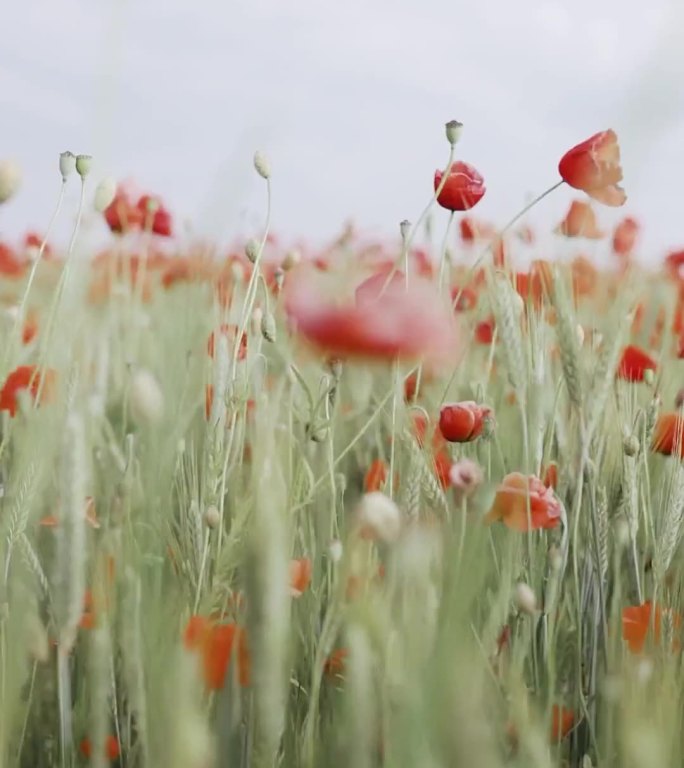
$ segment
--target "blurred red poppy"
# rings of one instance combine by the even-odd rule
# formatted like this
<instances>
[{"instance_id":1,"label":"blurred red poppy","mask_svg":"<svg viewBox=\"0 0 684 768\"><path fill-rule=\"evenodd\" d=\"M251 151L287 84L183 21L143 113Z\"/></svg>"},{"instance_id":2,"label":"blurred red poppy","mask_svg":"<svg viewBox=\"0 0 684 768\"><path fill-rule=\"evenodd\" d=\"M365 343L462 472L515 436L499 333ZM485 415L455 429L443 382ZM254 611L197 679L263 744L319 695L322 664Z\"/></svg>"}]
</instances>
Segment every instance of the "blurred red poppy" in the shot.
<instances>
[{"instance_id":1,"label":"blurred red poppy","mask_svg":"<svg viewBox=\"0 0 684 768\"><path fill-rule=\"evenodd\" d=\"M657 367L657 363L648 353L635 345L629 345L623 349L617 371L617 377L632 382L643 382L646 370L656 371Z\"/></svg>"},{"instance_id":2,"label":"blurred red poppy","mask_svg":"<svg viewBox=\"0 0 684 768\"><path fill-rule=\"evenodd\" d=\"M590 239L601 239L605 233L598 228L595 212L589 203L584 201L573 200L563 220L556 228L556 233L572 238L577 237L582 237Z\"/></svg>"},{"instance_id":3,"label":"blurred red poppy","mask_svg":"<svg viewBox=\"0 0 684 768\"><path fill-rule=\"evenodd\" d=\"M623 189L618 186L623 177L620 161L620 151L616 133L611 129L596 134L567 151L560 160L558 169L561 176L568 185L585 192L594 199L609 206L621 206L626 200L626 195Z\"/></svg>"},{"instance_id":4,"label":"blurred red poppy","mask_svg":"<svg viewBox=\"0 0 684 768\"><path fill-rule=\"evenodd\" d=\"M452 164L447 178L437 199L440 206L451 211L463 211L471 209L481 200L485 193L486 189L483 178L474 167L462 161L457 161ZM434 188L436 192L442 181L443 171L437 170L434 176Z\"/></svg>"},{"instance_id":5,"label":"blurred red poppy","mask_svg":"<svg viewBox=\"0 0 684 768\"><path fill-rule=\"evenodd\" d=\"M0 392L0 410L7 410L13 418L18 411L19 405L18 395L22 391L28 391L31 399L35 400L41 387L42 376L44 375L44 383L42 389L41 402L49 400L57 377L55 371L48 369L41 375L37 367L32 365L22 365L14 369L8 376Z\"/></svg>"}]
</instances>

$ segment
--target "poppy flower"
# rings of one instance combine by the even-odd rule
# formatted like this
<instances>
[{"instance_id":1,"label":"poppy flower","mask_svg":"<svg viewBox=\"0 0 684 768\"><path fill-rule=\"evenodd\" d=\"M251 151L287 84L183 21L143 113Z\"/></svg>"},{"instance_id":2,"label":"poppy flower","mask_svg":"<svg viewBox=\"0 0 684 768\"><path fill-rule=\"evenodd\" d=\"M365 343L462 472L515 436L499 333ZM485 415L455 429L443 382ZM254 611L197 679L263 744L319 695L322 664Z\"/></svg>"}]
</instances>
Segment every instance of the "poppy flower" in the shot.
<instances>
[{"instance_id":1,"label":"poppy flower","mask_svg":"<svg viewBox=\"0 0 684 768\"><path fill-rule=\"evenodd\" d=\"M35 402L41 387L41 375L36 366L30 365L22 365L14 369L8 376L0 392L0 410L7 410L13 418L18 411L19 405L18 395L22 391L27 391ZM48 368L45 372L45 377L42 395L42 399L49 399L57 373Z\"/></svg>"},{"instance_id":2,"label":"poppy flower","mask_svg":"<svg viewBox=\"0 0 684 768\"><path fill-rule=\"evenodd\" d=\"M241 686L248 686L250 679L250 660L245 629L233 623L224 624L216 623L202 616L192 615L186 626L183 637L184 646L188 651L198 652L201 658L205 685L210 690L219 690L223 688L226 674L235 648L235 652L238 668L238 680Z\"/></svg>"},{"instance_id":3,"label":"poppy flower","mask_svg":"<svg viewBox=\"0 0 684 768\"><path fill-rule=\"evenodd\" d=\"M612 246L614 253L622 257L626 257L630 255L634 249L639 233L640 228L638 223L633 217L626 217L617 224L613 233Z\"/></svg>"},{"instance_id":4,"label":"poppy flower","mask_svg":"<svg viewBox=\"0 0 684 768\"><path fill-rule=\"evenodd\" d=\"M464 312L474 309L477 304L478 295L475 289L468 286L462 287L454 286L451 291L452 303L453 307L456 312Z\"/></svg>"},{"instance_id":5,"label":"poppy flower","mask_svg":"<svg viewBox=\"0 0 684 768\"><path fill-rule=\"evenodd\" d=\"M167 290L179 283L186 283L199 282L211 279L214 274L214 270L211 264L205 259L183 257L181 258L175 258L170 262L162 275L161 280L162 286Z\"/></svg>"},{"instance_id":6,"label":"poppy flower","mask_svg":"<svg viewBox=\"0 0 684 768\"><path fill-rule=\"evenodd\" d=\"M374 301L336 305L322 296L315 280L306 268L297 274L292 272L286 288L285 309L292 326L303 338L329 355L340 358L351 357L384 360L419 358L441 362L452 357L457 350L455 330L450 316L433 286L417 278L412 281L408 290L391 283L383 293Z\"/></svg>"},{"instance_id":7,"label":"poppy flower","mask_svg":"<svg viewBox=\"0 0 684 768\"><path fill-rule=\"evenodd\" d=\"M567 151L560 160L558 168L560 175L569 186L584 191L595 200L610 206L622 206L626 200L626 194L619 184L623 177L620 161L620 151L616 133L611 129L596 134Z\"/></svg>"},{"instance_id":8,"label":"poppy flower","mask_svg":"<svg viewBox=\"0 0 684 768\"><path fill-rule=\"evenodd\" d=\"M564 218L556 228L555 232L569 238L582 237L589 239L601 239L605 233L598 228L595 212L589 203L584 201L573 200Z\"/></svg>"},{"instance_id":9,"label":"poppy flower","mask_svg":"<svg viewBox=\"0 0 684 768\"><path fill-rule=\"evenodd\" d=\"M449 453L443 448L433 452L433 467L436 478L443 490L447 490L451 485L451 474L452 462Z\"/></svg>"},{"instance_id":10,"label":"poppy flower","mask_svg":"<svg viewBox=\"0 0 684 768\"><path fill-rule=\"evenodd\" d=\"M346 665L346 660L349 654L348 650L345 648L339 648L332 652L325 662L324 667L324 673L327 677L334 678L339 678L343 677Z\"/></svg>"},{"instance_id":11,"label":"poppy flower","mask_svg":"<svg viewBox=\"0 0 684 768\"><path fill-rule=\"evenodd\" d=\"M138 207L134 205L128 196L124 191L118 191L109 206L103 211L103 215L108 226L111 232L121 234L140 228L144 220L144 214Z\"/></svg>"},{"instance_id":12,"label":"poppy flower","mask_svg":"<svg viewBox=\"0 0 684 768\"><path fill-rule=\"evenodd\" d=\"M558 485L558 463L551 461L546 467L543 476L543 484L548 488L556 489Z\"/></svg>"},{"instance_id":13,"label":"poppy flower","mask_svg":"<svg viewBox=\"0 0 684 768\"><path fill-rule=\"evenodd\" d=\"M656 361L642 349L634 345L629 345L623 349L617 371L617 377L630 382L644 382L644 373L648 370L656 371L657 367Z\"/></svg>"},{"instance_id":14,"label":"poppy flower","mask_svg":"<svg viewBox=\"0 0 684 768\"><path fill-rule=\"evenodd\" d=\"M230 344L234 344L239 329L236 325L222 324L218 330L218 332L229 340ZM244 332L240 341L237 360L241 361L245 359L247 354L247 345L248 341L247 336ZM215 331L211 331L207 340L207 354L214 359L215 351Z\"/></svg>"},{"instance_id":15,"label":"poppy flower","mask_svg":"<svg viewBox=\"0 0 684 768\"><path fill-rule=\"evenodd\" d=\"M684 419L680 413L674 412L659 414L657 418L652 440L651 449L655 452L668 456L673 454L677 454L684 459Z\"/></svg>"},{"instance_id":16,"label":"poppy flower","mask_svg":"<svg viewBox=\"0 0 684 768\"><path fill-rule=\"evenodd\" d=\"M684 250L676 250L678 251L673 251L668 254L665 259L665 265L666 269L673 278L677 279L683 276L682 273L682 269L684 266Z\"/></svg>"},{"instance_id":17,"label":"poppy flower","mask_svg":"<svg viewBox=\"0 0 684 768\"><path fill-rule=\"evenodd\" d=\"M486 345L491 345L494 339L495 323L493 319L478 322L475 328L474 335L476 343Z\"/></svg>"},{"instance_id":18,"label":"poppy flower","mask_svg":"<svg viewBox=\"0 0 684 768\"><path fill-rule=\"evenodd\" d=\"M478 221L469 216L465 216L460 219L459 225L461 240L465 243L469 243L480 239L493 238L496 233L496 229L490 224Z\"/></svg>"},{"instance_id":19,"label":"poppy flower","mask_svg":"<svg viewBox=\"0 0 684 768\"><path fill-rule=\"evenodd\" d=\"M571 263L571 271L573 294L575 298L592 294L596 288L599 277L598 271L589 259L581 255L573 259Z\"/></svg>"},{"instance_id":20,"label":"poppy flower","mask_svg":"<svg viewBox=\"0 0 684 768\"><path fill-rule=\"evenodd\" d=\"M387 479L388 469L386 462L381 459L376 459L371 462L370 466L365 475L364 480L364 489L366 493L370 493L374 491L378 491L383 488Z\"/></svg>"},{"instance_id":21,"label":"poppy flower","mask_svg":"<svg viewBox=\"0 0 684 768\"><path fill-rule=\"evenodd\" d=\"M652 629L653 639L657 644L660 640L663 611L659 606L653 607L651 600L640 605L624 608L622 612L622 635L632 653L638 654L643 651L650 632ZM681 623L681 617L669 611L664 612L669 613L674 626L678 628Z\"/></svg>"},{"instance_id":22,"label":"poppy flower","mask_svg":"<svg viewBox=\"0 0 684 768\"><path fill-rule=\"evenodd\" d=\"M290 572L290 592L293 597L299 597L308 587L311 581L312 571L312 564L310 559L307 558L291 559L289 568Z\"/></svg>"},{"instance_id":23,"label":"poppy flower","mask_svg":"<svg viewBox=\"0 0 684 768\"><path fill-rule=\"evenodd\" d=\"M543 303L544 295L551 293L553 286L553 278L551 267L548 262L541 260L536 260L531 263L529 272L518 272L515 276L515 282L516 290L521 297L526 301L530 301L537 310L541 309Z\"/></svg>"},{"instance_id":24,"label":"poppy flower","mask_svg":"<svg viewBox=\"0 0 684 768\"><path fill-rule=\"evenodd\" d=\"M575 713L570 709L556 705L552 705L552 713L550 739L552 744L560 741L566 737L573 728L575 721Z\"/></svg>"},{"instance_id":25,"label":"poppy flower","mask_svg":"<svg viewBox=\"0 0 684 768\"><path fill-rule=\"evenodd\" d=\"M357 306L364 306L370 304L375 301L390 287L395 290L402 290L405 284L405 276L403 272L394 269L393 265L390 265L372 275L359 284L355 290L355 299Z\"/></svg>"},{"instance_id":26,"label":"poppy flower","mask_svg":"<svg viewBox=\"0 0 684 768\"><path fill-rule=\"evenodd\" d=\"M120 751L118 740L113 734L106 737L105 746L105 755L109 761L115 760L119 757ZM87 738L82 739L79 745L79 749L83 757L90 759L92 755L92 747L90 739L86 737Z\"/></svg>"},{"instance_id":27,"label":"poppy flower","mask_svg":"<svg viewBox=\"0 0 684 768\"><path fill-rule=\"evenodd\" d=\"M145 227L155 234L169 238L172 234L172 221L170 213L165 209L161 202L152 196L148 195L143 195L138 200L137 207L142 215L142 220Z\"/></svg>"},{"instance_id":28,"label":"poppy flower","mask_svg":"<svg viewBox=\"0 0 684 768\"><path fill-rule=\"evenodd\" d=\"M27 266L27 262L18 258L13 249L4 243L0 243L0 274L12 278L18 278L23 276Z\"/></svg>"},{"instance_id":29,"label":"poppy flower","mask_svg":"<svg viewBox=\"0 0 684 768\"><path fill-rule=\"evenodd\" d=\"M532 530L554 528L560 523L562 511L561 504L551 488L547 488L541 480L534 476L526 476L517 471L506 475L497 490L492 508L487 514L485 519L488 523L500 520L508 527L517 531L528 531L531 523ZM528 518L528 502L529 504L529 521Z\"/></svg>"},{"instance_id":30,"label":"poppy flower","mask_svg":"<svg viewBox=\"0 0 684 768\"><path fill-rule=\"evenodd\" d=\"M439 428L442 435L448 442L470 442L481 435L487 419L491 416L492 412L489 407L477 404L473 401L465 401L456 403L446 404L440 409Z\"/></svg>"},{"instance_id":31,"label":"poppy flower","mask_svg":"<svg viewBox=\"0 0 684 768\"><path fill-rule=\"evenodd\" d=\"M437 199L438 204L444 208L453 212L469 210L481 200L486 190L483 178L474 167L462 161L452 162L447 178ZM442 181L443 171L437 170L434 176L434 188L436 192Z\"/></svg>"},{"instance_id":32,"label":"poppy flower","mask_svg":"<svg viewBox=\"0 0 684 768\"><path fill-rule=\"evenodd\" d=\"M39 250L43 242L43 237L36 232L28 231L24 237L24 248L26 251L33 250L34 252ZM47 242L43 250L43 257L48 258L52 255L52 250L50 246Z\"/></svg>"}]
</instances>

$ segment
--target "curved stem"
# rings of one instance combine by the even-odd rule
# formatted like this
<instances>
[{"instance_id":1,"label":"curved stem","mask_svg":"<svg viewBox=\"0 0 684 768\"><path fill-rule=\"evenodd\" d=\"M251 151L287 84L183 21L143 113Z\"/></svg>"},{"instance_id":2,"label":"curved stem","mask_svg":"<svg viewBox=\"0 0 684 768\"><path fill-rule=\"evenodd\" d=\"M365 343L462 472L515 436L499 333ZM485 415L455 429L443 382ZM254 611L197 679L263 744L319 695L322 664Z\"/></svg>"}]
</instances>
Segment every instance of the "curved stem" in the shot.
<instances>
[{"instance_id":1,"label":"curved stem","mask_svg":"<svg viewBox=\"0 0 684 768\"><path fill-rule=\"evenodd\" d=\"M440 251L440 265L438 287L440 295L442 293L446 268L447 259L448 241L450 230L455 216L455 212L451 210L448 220L443 240Z\"/></svg>"}]
</instances>

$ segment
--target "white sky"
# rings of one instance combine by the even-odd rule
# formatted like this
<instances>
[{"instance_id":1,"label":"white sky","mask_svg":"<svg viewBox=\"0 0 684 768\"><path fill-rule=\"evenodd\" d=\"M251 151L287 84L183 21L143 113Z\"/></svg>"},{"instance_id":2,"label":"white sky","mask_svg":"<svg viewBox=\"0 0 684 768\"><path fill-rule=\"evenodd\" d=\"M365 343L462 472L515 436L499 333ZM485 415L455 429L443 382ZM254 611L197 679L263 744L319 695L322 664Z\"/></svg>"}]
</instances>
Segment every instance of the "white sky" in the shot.
<instances>
[{"instance_id":1,"label":"white sky","mask_svg":"<svg viewBox=\"0 0 684 768\"><path fill-rule=\"evenodd\" d=\"M142 188L161 194L175 213L192 220L199 231L221 238L258 228L263 216L263 186L250 165L255 148L267 152L273 169L274 225L286 238L304 235L316 241L333 234L349 216L366 230L395 235L401 218L416 219L429 197L434 170L445 163L448 152L442 124L455 117L466 125L457 153L483 173L489 190L475 213L500 223L557 179L557 162L564 150L599 130L613 126L620 135L628 203L620 213L634 213L645 224L644 256L655 257L670 246L684 246L680 175L684 165L684 2L680 0L490 0L486 3L455 0L4 0L0 5L0 157L16 157L25 172L21 194L0 212L0 235L15 235L26 227L45 228L59 188L57 154L64 149L94 154L98 173L135 179ZM573 194L563 188L536 210L529 222L550 229L557 223ZM606 225L616 218L612 210L601 208L598 218ZM71 199L62 226L68 227L75 203Z\"/></svg>"}]
</instances>

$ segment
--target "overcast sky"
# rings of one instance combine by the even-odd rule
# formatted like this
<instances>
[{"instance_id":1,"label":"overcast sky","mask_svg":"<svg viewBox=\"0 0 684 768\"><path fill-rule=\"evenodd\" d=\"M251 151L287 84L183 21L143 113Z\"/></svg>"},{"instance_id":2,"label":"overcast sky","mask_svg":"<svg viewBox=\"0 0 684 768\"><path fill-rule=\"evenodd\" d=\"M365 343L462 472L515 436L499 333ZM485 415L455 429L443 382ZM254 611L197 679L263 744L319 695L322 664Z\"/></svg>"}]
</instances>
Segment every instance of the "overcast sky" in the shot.
<instances>
[{"instance_id":1,"label":"overcast sky","mask_svg":"<svg viewBox=\"0 0 684 768\"><path fill-rule=\"evenodd\" d=\"M400 219L416 219L430 194L434 170L445 163L448 151L442 124L455 117L466 125L457 155L478 167L489 188L476 214L500 223L557 179L557 160L566 149L597 131L613 126L620 136L628 202L624 209L645 223L644 254L654 257L670 246L684 246L680 175L684 166L684 3L680 0L521 0L480 3L449 0L6 0L0 4L0 157L15 157L25 172L21 194L0 213L0 234L15 235L25 227L45 228L58 191L57 156L62 149L94 154L98 173L134 179L141 188L163 195L173 212L192 221L199 231L220 238L257 229L264 213L263 186L250 165L255 148L266 151L273 167L274 225L286 238L304 234L315 241L331 235L351 216L364 230L395 235ZM536 210L529 221L540 228L555 226L573 194L563 188ZM601 207L598 218L606 225L615 219L612 210ZM73 213L73 198L61 223L66 228Z\"/></svg>"}]
</instances>

